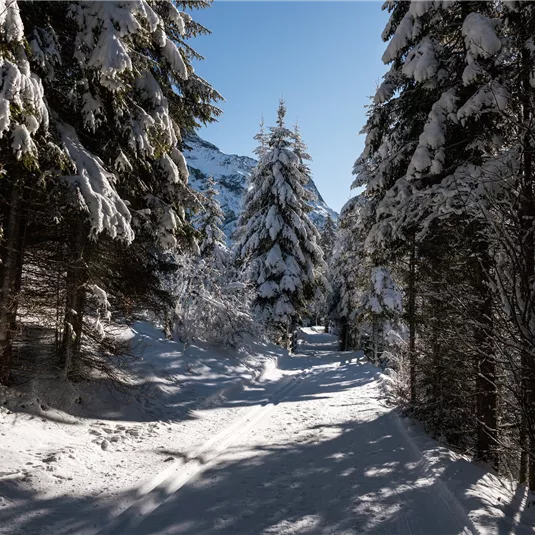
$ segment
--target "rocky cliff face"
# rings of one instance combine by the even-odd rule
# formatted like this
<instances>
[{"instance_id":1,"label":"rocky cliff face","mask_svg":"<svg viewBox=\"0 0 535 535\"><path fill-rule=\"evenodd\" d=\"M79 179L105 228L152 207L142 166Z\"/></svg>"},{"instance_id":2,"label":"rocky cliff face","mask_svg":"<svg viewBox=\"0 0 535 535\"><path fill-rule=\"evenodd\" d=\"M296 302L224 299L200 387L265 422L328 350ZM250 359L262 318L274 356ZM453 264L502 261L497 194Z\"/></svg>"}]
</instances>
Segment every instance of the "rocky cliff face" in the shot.
<instances>
[{"instance_id":1,"label":"rocky cliff face","mask_svg":"<svg viewBox=\"0 0 535 535\"><path fill-rule=\"evenodd\" d=\"M250 157L224 154L214 145L195 135L187 138L186 143L189 148L183 151L190 171L190 183L196 190L201 190L207 177L211 175L217 183L220 195L218 199L225 215L224 230L229 239L235 229L236 221L241 211L241 200L246 187L249 174L258 161ZM329 213L336 221L338 214L326 205L312 180L307 187L316 194L317 200L311 203L313 209L310 214L311 219L320 229Z\"/></svg>"}]
</instances>

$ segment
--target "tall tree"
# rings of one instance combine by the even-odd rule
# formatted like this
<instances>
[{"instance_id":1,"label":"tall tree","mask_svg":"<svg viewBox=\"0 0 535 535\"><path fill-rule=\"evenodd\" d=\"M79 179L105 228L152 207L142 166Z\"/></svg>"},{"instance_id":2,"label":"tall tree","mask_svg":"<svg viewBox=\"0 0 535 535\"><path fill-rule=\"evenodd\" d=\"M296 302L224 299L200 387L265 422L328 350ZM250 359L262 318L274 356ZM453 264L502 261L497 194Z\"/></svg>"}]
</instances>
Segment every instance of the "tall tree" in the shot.
<instances>
[{"instance_id":1,"label":"tall tree","mask_svg":"<svg viewBox=\"0 0 535 535\"><path fill-rule=\"evenodd\" d=\"M331 258L333 251L336 238L337 225L330 214L328 214L323 227L321 231L321 245L325 258L327 259Z\"/></svg>"},{"instance_id":2,"label":"tall tree","mask_svg":"<svg viewBox=\"0 0 535 535\"><path fill-rule=\"evenodd\" d=\"M284 124L286 109L282 99L279 105L276 126L270 128L265 151L251 175L249 188L244 200L244 209L239 221L240 237L237 246L237 257L240 263L249 267L249 277L256 289L256 308L265 322L273 329L279 338L296 323L321 276L320 271L324 263L319 243L319 233L308 217L310 193L305 187L310 178L303 172L302 161L292 149L296 137Z\"/></svg>"},{"instance_id":3,"label":"tall tree","mask_svg":"<svg viewBox=\"0 0 535 535\"><path fill-rule=\"evenodd\" d=\"M425 317L417 314L416 307L447 311L440 303L446 301L436 290L416 295L415 268L427 251L438 252L432 241L439 239L472 249L471 282L470 294L477 306L463 308L471 327L470 337L475 365L475 393L478 398L475 426L479 457L496 462L497 426L494 350L490 338L492 330L492 299L488 277L492 267L488 253L490 246L481 212L474 221L473 212L467 217L466 207L452 209L455 188L462 191L477 184L459 186L460 173L452 180L456 170L464 170L468 162L480 166L485 145L480 132L489 132L487 115L481 116L482 109L493 108L499 110L503 103L503 89L497 84L493 87L495 100L491 102L488 88L479 87L484 69L502 46L495 32L496 22L491 18L497 8L494 4L482 2L456 2L444 4L394 2L390 4L392 16L383 36L391 39L382 60L393 65L376 95L367 126L368 137L365 150L355 169L359 175L355 185L367 184L366 194L372 198L367 244L383 252L384 259L392 265L395 252L398 262L407 257L409 266L406 289L410 320L411 398L415 405L427 397L424 382L421 393L417 392L418 354L427 357L427 347L433 356L432 362L439 362L439 345L435 343L438 325L432 324L430 329L421 328L419 350L416 346L416 321L423 322ZM445 254L440 263L429 258L429 262L437 268L432 274L428 269L419 270L418 290L422 292L426 283L437 283L436 272L446 271L455 256ZM438 207L435 203L439 191L449 179L451 186L449 193L442 196L446 206ZM464 244L453 234L464 225L469 225L470 234L464 234ZM461 392L469 392L473 377L459 384ZM430 273L429 281L422 280L422 275ZM419 107L415 114L410 111L413 106ZM453 224L443 222L450 217Z\"/></svg>"},{"instance_id":4,"label":"tall tree","mask_svg":"<svg viewBox=\"0 0 535 535\"><path fill-rule=\"evenodd\" d=\"M230 253L226 243L226 236L222 230L224 215L220 205L217 199L218 192L216 189L216 184L212 176L209 176L202 190L204 196L203 209L193 220L194 224L200 235L199 240L199 248L201 257L211 259L221 271L229 261Z\"/></svg>"},{"instance_id":5,"label":"tall tree","mask_svg":"<svg viewBox=\"0 0 535 535\"><path fill-rule=\"evenodd\" d=\"M110 290L107 277L97 268L108 237L123 243L122 255L128 254L127 247L135 238L138 244L136 255L149 275L156 258L165 259L161 251L192 245L194 233L187 216L188 211L199 205L196 196L187 184L188 172L181 150L181 135L214 118L220 112L213 105L220 95L192 71L191 60L199 57L187 43L188 39L207 30L194 22L190 15L179 11L175 2L138 0L133 2L45 2L20 4L20 27L25 39L32 69L31 81L40 91L50 123L49 136L44 147L56 163L44 190L49 199L39 192L40 207L60 197L66 204L63 214L52 209L46 225L62 224L67 255L61 352L66 374L70 375L81 347L82 330L90 327L84 318L91 287L95 284L104 291ZM30 138L20 137L18 148L21 158L32 146ZM207 7L208 2L185 2L184 7ZM31 129L37 132L39 121L31 121ZM58 186L62 196L52 199L51 190L57 195ZM39 230L36 225L30 229L32 234ZM125 269L124 278L134 271ZM44 107L34 105L35 113ZM23 265L18 261L19 275Z\"/></svg>"},{"instance_id":6,"label":"tall tree","mask_svg":"<svg viewBox=\"0 0 535 535\"><path fill-rule=\"evenodd\" d=\"M339 326L340 344L340 349L344 351L349 349L350 325L349 324L350 318L359 305L359 281L361 264L360 260L363 254L361 238L359 228L362 198L354 197L343 206L340 213L340 218L332 255L329 261L329 281L331 289L328 298L327 308L330 319Z\"/></svg>"},{"instance_id":7,"label":"tall tree","mask_svg":"<svg viewBox=\"0 0 535 535\"><path fill-rule=\"evenodd\" d=\"M0 198L0 383L7 383L10 377L13 337L18 306L28 205L27 191L37 186L45 174L50 153L57 149L48 137L49 113L44 95L42 81L32 68L29 61L31 54L27 46L27 37L18 2L14 0L7 0L0 5L0 34L2 70L0 74L0 153L2 158Z\"/></svg>"}]
</instances>

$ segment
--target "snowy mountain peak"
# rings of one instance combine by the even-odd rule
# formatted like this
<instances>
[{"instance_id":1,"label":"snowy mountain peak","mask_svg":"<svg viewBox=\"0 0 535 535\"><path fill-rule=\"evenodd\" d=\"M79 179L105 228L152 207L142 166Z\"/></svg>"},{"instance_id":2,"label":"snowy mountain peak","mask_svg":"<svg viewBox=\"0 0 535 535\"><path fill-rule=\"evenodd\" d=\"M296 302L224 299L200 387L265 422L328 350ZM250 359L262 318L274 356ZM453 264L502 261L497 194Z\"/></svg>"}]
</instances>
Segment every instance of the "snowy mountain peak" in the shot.
<instances>
[{"instance_id":1,"label":"snowy mountain peak","mask_svg":"<svg viewBox=\"0 0 535 535\"><path fill-rule=\"evenodd\" d=\"M255 159L245 156L223 154L215 145L193 134L186 139L186 147L183 152L187 162L190 173L190 182L194 189L201 190L210 174L215 180L219 193L219 201L225 217L223 230L229 239L235 228L236 221L242 209L242 197L247 185L247 181L250 173L257 163ZM314 223L321 228L329 214L336 220L339 214L327 206L313 181L307 187L316 194L317 200L311 203L313 209L309 215Z\"/></svg>"}]
</instances>

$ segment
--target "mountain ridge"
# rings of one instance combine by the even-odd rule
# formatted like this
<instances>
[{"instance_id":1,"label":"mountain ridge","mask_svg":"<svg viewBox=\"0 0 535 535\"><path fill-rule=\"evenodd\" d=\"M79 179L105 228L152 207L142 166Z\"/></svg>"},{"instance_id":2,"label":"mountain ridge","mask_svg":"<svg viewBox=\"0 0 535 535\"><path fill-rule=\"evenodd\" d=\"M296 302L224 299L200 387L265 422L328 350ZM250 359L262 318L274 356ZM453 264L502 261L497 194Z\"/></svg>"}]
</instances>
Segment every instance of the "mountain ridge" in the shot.
<instances>
[{"instance_id":1,"label":"mountain ridge","mask_svg":"<svg viewBox=\"0 0 535 535\"><path fill-rule=\"evenodd\" d=\"M225 217L223 229L228 239L230 240L241 210L241 200L247 186L247 181L251 171L257 165L257 160L248 156L243 156L223 153L217 146L194 133L185 139L185 147L183 151L190 174L190 183L194 189L198 191L202 190L205 180L211 175L216 183L219 194L218 198ZM306 187L315 193L317 199L310 203L313 209L309 214L310 218L318 228L322 227L328 215L337 220L338 214L326 204L312 179Z\"/></svg>"}]
</instances>

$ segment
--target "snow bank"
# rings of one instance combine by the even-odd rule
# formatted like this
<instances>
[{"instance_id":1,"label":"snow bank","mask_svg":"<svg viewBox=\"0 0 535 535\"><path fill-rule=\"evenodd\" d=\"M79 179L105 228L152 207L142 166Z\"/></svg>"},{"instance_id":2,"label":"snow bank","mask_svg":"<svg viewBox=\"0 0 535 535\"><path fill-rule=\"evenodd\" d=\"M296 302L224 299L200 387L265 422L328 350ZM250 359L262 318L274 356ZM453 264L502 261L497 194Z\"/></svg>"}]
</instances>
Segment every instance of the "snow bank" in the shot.
<instances>
[{"instance_id":1,"label":"snow bank","mask_svg":"<svg viewBox=\"0 0 535 535\"><path fill-rule=\"evenodd\" d=\"M283 352L275 346L258 344L249 340L247 353L226 352L201 344L185 347L181 342L167 340L160 329L148 323L138 322L121 334L129 339L138 359L133 361L118 390L106 378L96 378L90 383L68 384L53 377L44 377L13 389L0 388L0 533L60 533L51 527L72 515L72 501L99 499L107 500L135 488L165 466L165 462L195 447L237 414L227 398L245 387L255 389L259 383L278 379L282 376L277 364ZM206 410L224 404L225 410ZM33 525L35 530L27 531L27 525ZM68 533L80 533L74 528Z\"/></svg>"},{"instance_id":2,"label":"snow bank","mask_svg":"<svg viewBox=\"0 0 535 535\"><path fill-rule=\"evenodd\" d=\"M413 467L421 472L420 486L435 486L442 501L449 504L448 507L458 515L468 519L472 534L526 534L535 533L535 496L515 481L499 477L484 464L474 462L467 456L452 450L447 446L430 437L420 422L407 418L396 417L394 421L399 432L403 435L413 454L421 460ZM395 370L387 369L383 372L377 372L374 377L377 392L391 406L399 401L398 393L400 384L399 378Z\"/></svg>"}]
</instances>

